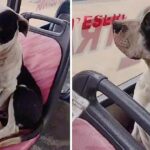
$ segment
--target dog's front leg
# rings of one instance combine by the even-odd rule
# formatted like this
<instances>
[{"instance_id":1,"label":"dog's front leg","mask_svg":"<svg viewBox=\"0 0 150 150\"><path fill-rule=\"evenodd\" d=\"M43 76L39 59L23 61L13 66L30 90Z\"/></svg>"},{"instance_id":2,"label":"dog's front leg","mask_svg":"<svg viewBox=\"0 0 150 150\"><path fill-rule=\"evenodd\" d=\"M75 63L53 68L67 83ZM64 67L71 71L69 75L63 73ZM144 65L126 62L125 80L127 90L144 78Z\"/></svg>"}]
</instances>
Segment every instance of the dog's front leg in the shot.
<instances>
[{"instance_id":1,"label":"dog's front leg","mask_svg":"<svg viewBox=\"0 0 150 150\"><path fill-rule=\"evenodd\" d=\"M2 139L10 136L19 132L19 128L16 124L15 116L14 111L14 107L13 103L14 99L13 101L13 96L12 94L9 102L8 110L8 114L9 118L8 116L8 121L6 126L0 130L0 139Z\"/></svg>"},{"instance_id":2,"label":"dog's front leg","mask_svg":"<svg viewBox=\"0 0 150 150\"><path fill-rule=\"evenodd\" d=\"M150 150L150 140L149 135L142 129L144 128L142 128L136 123L135 122L134 128L132 132L132 136L140 143L142 143L146 150Z\"/></svg>"},{"instance_id":3,"label":"dog's front leg","mask_svg":"<svg viewBox=\"0 0 150 150\"><path fill-rule=\"evenodd\" d=\"M133 130L131 134L137 141L141 142L141 139L139 129L139 125L136 123L135 122Z\"/></svg>"},{"instance_id":4,"label":"dog's front leg","mask_svg":"<svg viewBox=\"0 0 150 150\"><path fill-rule=\"evenodd\" d=\"M2 109L3 111L3 108L5 104L5 103L13 92L15 91L17 83L17 81L16 81L11 84L10 85L8 88L4 88L1 93L0 96L0 111Z\"/></svg>"}]
</instances>

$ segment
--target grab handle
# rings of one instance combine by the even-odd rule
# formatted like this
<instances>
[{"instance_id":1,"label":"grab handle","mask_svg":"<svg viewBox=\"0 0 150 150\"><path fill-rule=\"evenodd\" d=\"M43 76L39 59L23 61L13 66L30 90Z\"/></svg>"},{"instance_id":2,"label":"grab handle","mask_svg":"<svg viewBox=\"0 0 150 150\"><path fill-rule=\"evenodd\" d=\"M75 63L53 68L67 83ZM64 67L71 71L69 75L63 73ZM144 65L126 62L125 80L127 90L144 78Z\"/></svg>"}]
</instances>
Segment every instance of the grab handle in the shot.
<instances>
[{"instance_id":1,"label":"grab handle","mask_svg":"<svg viewBox=\"0 0 150 150\"><path fill-rule=\"evenodd\" d=\"M49 34L50 35L59 37L60 36L64 33L66 26L67 22L63 20L56 18L54 18L46 16L43 15L30 12L24 12L26 13L22 13L21 15L28 20L33 19L37 19L45 21L49 21L47 22L52 23L60 26L61 28L62 29L58 32L47 30L41 29L43 28L39 28L32 26L30 26L29 30L33 32L38 30L40 32L44 33L45 35Z\"/></svg>"}]
</instances>

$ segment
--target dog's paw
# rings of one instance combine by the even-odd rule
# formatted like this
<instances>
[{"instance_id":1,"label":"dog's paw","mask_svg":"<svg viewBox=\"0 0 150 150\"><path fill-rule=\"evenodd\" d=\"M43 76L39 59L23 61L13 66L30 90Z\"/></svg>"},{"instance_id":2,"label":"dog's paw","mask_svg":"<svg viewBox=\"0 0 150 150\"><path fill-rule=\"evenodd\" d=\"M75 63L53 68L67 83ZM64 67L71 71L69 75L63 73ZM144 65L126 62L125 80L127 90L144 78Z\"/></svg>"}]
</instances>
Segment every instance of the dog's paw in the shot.
<instances>
[{"instance_id":1,"label":"dog's paw","mask_svg":"<svg viewBox=\"0 0 150 150\"><path fill-rule=\"evenodd\" d=\"M6 126L1 129L0 130L0 139L1 139L12 136L13 135L19 133L19 127L15 125L8 125Z\"/></svg>"},{"instance_id":2,"label":"dog's paw","mask_svg":"<svg viewBox=\"0 0 150 150\"><path fill-rule=\"evenodd\" d=\"M139 127L135 122L133 130L131 134L134 138L135 139L139 142L141 142L141 139L139 129Z\"/></svg>"},{"instance_id":3,"label":"dog's paw","mask_svg":"<svg viewBox=\"0 0 150 150\"><path fill-rule=\"evenodd\" d=\"M19 133L19 128L20 127L16 126L14 128L15 133Z\"/></svg>"},{"instance_id":4,"label":"dog's paw","mask_svg":"<svg viewBox=\"0 0 150 150\"><path fill-rule=\"evenodd\" d=\"M11 138L0 141L0 148L1 148L9 146L16 144L19 144L21 142L21 138L19 137L14 137L12 138Z\"/></svg>"}]
</instances>

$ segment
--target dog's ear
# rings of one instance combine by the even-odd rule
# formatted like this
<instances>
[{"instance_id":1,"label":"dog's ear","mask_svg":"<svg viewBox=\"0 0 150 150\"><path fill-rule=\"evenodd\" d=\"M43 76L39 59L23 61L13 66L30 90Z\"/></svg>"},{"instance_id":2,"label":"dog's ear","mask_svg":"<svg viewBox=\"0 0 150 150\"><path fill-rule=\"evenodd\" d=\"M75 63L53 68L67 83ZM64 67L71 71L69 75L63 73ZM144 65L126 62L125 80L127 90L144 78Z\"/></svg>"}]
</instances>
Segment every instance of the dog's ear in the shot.
<instances>
[{"instance_id":1,"label":"dog's ear","mask_svg":"<svg viewBox=\"0 0 150 150\"><path fill-rule=\"evenodd\" d=\"M145 16L142 22L143 27L150 29L150 12L148 12Z\"/></svg>"},{"instance_id":2,"label":"dog's ear","mask_svg":"<svg viewBox=\"0 0 150 150\"><path fill-rule=\"evenodd\" d=\"M21 32L26 36L28 32L29 25L28 22L23 16L19 15L18 16L18 21L19 31Z\"/></svg>"}]
</instances>

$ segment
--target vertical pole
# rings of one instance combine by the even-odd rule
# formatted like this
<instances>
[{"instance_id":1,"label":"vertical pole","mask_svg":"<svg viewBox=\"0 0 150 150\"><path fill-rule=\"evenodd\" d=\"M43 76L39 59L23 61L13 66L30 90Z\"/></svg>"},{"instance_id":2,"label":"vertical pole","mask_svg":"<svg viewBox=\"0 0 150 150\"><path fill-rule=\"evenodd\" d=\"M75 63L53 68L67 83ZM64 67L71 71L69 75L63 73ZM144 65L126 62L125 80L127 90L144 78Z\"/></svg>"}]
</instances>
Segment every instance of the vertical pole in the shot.
<instances>
[{"instance_id":1,"label":"vertical pole","mask_svg":"<svg viewBox=\"0 0 150 150\"><path fill-rule=\"evenodd\" d=\"M7 6L13 9L15 12L19 13L20 11L21 4L22 0L7 0Z\"/></svg>"}]
</instances>

